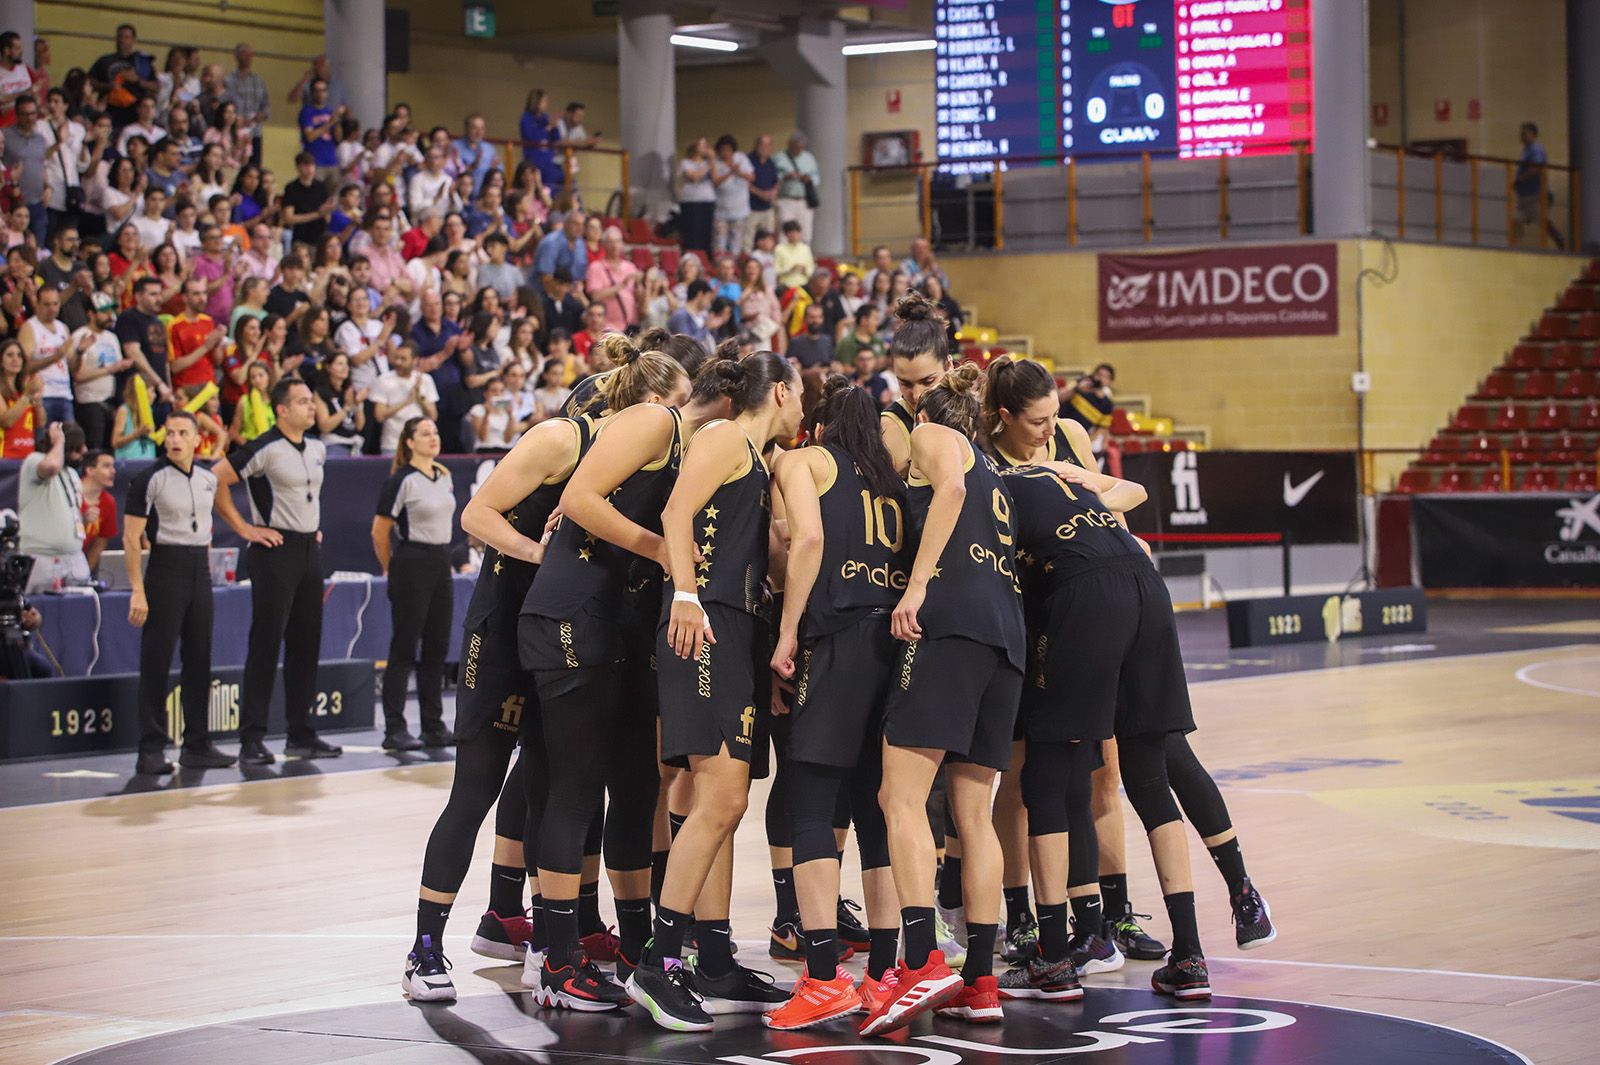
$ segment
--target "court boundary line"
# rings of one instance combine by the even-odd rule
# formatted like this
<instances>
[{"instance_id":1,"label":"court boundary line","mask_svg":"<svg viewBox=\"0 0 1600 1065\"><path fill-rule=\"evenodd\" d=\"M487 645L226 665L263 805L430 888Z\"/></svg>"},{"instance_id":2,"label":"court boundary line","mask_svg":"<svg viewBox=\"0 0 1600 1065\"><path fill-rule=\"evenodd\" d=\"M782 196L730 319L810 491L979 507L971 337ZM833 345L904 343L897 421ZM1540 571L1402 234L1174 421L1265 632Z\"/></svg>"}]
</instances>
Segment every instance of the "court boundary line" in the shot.
<instances>
[{"instance_id":1,"label":"court boundary line","mask_svg":"<svg viewBox=\"0 0 1600 1065\"><path fill-rule=\"evenodd\" d=\"M1551 659L1529 664L1516 671L1513 676L1519 682L1541 689L1593 698L1600 698L1600 690L1573 688L1535 680L1525 675L1528 671L1564 660L1560 659ZM1600 660L1600 654L1585 659L1581 658L1576 660Z\"/></svg>"}]
</instances>

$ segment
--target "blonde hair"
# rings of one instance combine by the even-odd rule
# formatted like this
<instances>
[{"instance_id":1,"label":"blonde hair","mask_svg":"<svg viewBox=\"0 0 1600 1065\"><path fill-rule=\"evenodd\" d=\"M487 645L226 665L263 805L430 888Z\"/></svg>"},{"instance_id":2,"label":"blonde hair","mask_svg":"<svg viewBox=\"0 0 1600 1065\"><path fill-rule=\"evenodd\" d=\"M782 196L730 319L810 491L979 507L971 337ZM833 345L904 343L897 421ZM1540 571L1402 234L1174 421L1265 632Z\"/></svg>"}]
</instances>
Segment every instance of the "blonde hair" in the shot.
<instances>
[{"instance_id":1,"label":"blonde hair","mask_svg":"<svg viewBox=\"0 0 1600 1065\"><path fill-rule=\"evenodd\" d=\"M943 375L939 383L923 395L918 405L918 413L926 415L929 422L953 428L972 439L978 430L982 404L983 371L976 363L964 362Z\"/></svg>"},{"instance_id":2,"label":"blonde hair","mask_svg":"<svg viewBox=\"0 0 1600 1065\"><path fill-rule=\"evenodd\" d=\"M598 389L610 410L617 411L644 401L650 395L667 396L678 390L689 378L682 366L672 358L658 351L643 351L631 338L619 333L607 333L595 344L616 366L599 382Z\"/></svg>"}]
</instances>

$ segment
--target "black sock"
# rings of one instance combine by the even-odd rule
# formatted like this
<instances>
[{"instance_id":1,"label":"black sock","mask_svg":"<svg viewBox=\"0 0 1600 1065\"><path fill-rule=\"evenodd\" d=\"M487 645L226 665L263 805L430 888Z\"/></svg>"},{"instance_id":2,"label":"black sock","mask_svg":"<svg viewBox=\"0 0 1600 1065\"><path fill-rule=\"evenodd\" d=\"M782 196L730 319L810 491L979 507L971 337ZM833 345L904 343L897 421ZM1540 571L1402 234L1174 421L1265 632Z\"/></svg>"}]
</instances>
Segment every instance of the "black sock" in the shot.
<instances>
[{"instance_id":1,"label":"black sock","mask_svg":"<svg viewBox=\"0 0 1600 1065\"><path fill-rule=\"evenodd\" d=\"M913 969L918 969L925 965L929 954L937 949L937 937L933 907L903 907L901 911L907 965Z\"/></svg>"},{"instance_id":2,"label":"black sock","mask_svg":"<svg viewBox=\"0 0 1600 1065\"><path fill-rule=\"evenodd\" d=\"M657 906L652 935L653 943L649 952L651 960L664 963L668 959L676 960L681 957L684 939L693 916Z\"/></svg>"},{"instance_id":3,"label":"black sock","mask_svg":"<svg viewBox=\"0 0 1600 1065\"><path fill-rule=\"evenodd\" d=\"M1073 918L1074 931L1099 937L1103 926L1103 910L1100 896L1096 894L1077 896L1069 899Z\"/></svg>"},{"instance_id":4,"label":"black sock","mask_svg":"<svg viewBox=\"0 0 1600 1065\"><path fill-rule=\"evenodd\" d=\"M1025 886L1011 888L1003 888L1003 895L1007 912L1006 926L1008 933L1017 928L1025 916L1031 916L1029 901L1029 888Z\"/></svg>"},{"instance_id":5,"label":"black sock","mask_svg":"<svg viewBox=\"0 0 1600 1065\"><path fill-rule=\"evenodd\" d=\"M579 948L579 929L578 906L576 900L554 900L546 899L543 911L546 919L548 949L547 954L547 966L553 970L564 967Z\"/></svg>"},{"instance_id":6,"label":"black sock","mask_svg":"<svg viewBox=\"0 0 1600 1065\"><path fill-rule=\"evenodd\" d=\"M1164 899L1173 933L1172 959L1179 960L1202 955L1196 917L1194 892L1190 891L1166 895Z\"/></svg>"},{"instance_id":7,"label":"black sock","mask_svg":"<svg viewBox=\"0 0 1600 1065\"><path fill-rule=\"evenodd\" d=\"M947 856L939 876L938 893L938 906L947 909L957 909L963 907L962 883L961 879L962 862L960 857Z\"/></svg>"},{"instance_id":8,"label":"black sock","mask_svg":"<svg viewBox=\"0 0 1600 1065\"><path fill-rule=\"evenodd\" d=\"M967 958L961 972L964 983L970 986L979 978L992 975L994 948L998 932L998 924L973 924L968 922Z\"/></svg>"},{"instance_id":9,"label":"black sock","mask_svg":"<svg viewBox=\"0 0 1600 1065\"><path fill-rule=\"evenodd\" d=\"M776 916L774 927L787 923L799 923L799 913L793 872L792 868L774 868L771 873L776 897Z\"/></svg>"},{"instance_id":10,"label":"black sock","mask_svg":"<svg viewBox=\"0 0 1600 1065\"><path fill-rule=\"evenodd\" d=\"M530 918L534 929L533 938L530 942L530 949L536 951L547 951L549 940L547 919L544 912L544 900L542 894L536 894L532 896L530 908Z\"/></svg>"},{"instance_id":11,"label":"black sock","mask_svg":"<svg viewBox=\"0 0 1600 1065\"><path fill-rule=\"evenodd\" d=\"M870 947L866 973L874 980L880 980L886 971L895 966L899 937L899 929L869 929Z\"/></svg>"},{"instance_id":12,"label":"black sock","mask_svg":"<svg viewBox=\"0 0 1600 1065\"><path fill-rule=\"evenodd\" d=\"M1037 911L1039 926L1039 942L1041 954L1046 961L1057 962L1064 960L1068 956L1070 938L1067 919L1067 903L1050 905L1040 904Z\"/></svg>"},{"instance_id":13,"label":"black sock","mask_svg":"<svg viewBox=\"0 0 1600 1065\"><path fill-rule=\"evenodd\" d=\"M1247 873L1238 840L1236 838L1208 849L1226 883L1230 894L1237 895L1242 891Z\"/></svg>"},{"instance_id":14,"label":"black sock","mask_svg":"<svg viewBox=\"0 0 1600 1065\"><path fill-rule=\"evenodd\" d=\"M707 921L696 920L694 924L695 934L698 945L696 969L711 977L719 977L733 972L735 967L731 950L731 928L727 919Z\"/></svg>"},{"instance_id":15,"label":"black sock","mask_svg":"<svg viewBox=\"0 0 1600 1065\"><path fill-rule=\"evenodd\" d=\"M417 931L413 946L413 952L422 949L422 938L428 936L433 949L443 950L443 937L447 921L452 908L453 903L442 903L419 899L417 915Z\"/></svg>"},{"instance_id":16,"label":"black sock","mask_svg":"<svg viewBox=\"0 0 1600 1065\"><path fill-rule=\"evenodd\" d=\"M525 879L524 869L520 866L506 866L496 864L492 866L489 902L489 909L503 919L523 913L523 894Z\"/></svg>"},{"instance_id":17,"label":"black sock","mask_svg":"<svg viewBox=\"0 0 1600 1065\"><path fill-rule=\"evenodd\" d=\"M616 898L614 904L618 922L618 931L620 942L619 950L627 959L637 962L651 933L650 899L625 900Z\"/></svg>"},{"instance_id":18,"label":"black sock","mask_svg":"<svg viewBox=\"0 0 1600 1065\"><path fill-rule=\"evenodd\" d=\"M1120 919L1129 909L1129 904L1126 874L1112 874L1099 877L1100 894L1103 902L1103 911L1112 920Z\"/></svg>"},{"instance_id":19,"label":"black sock","mask_svg":"<svg viewBox=\"0 0 1600 1065\"><path fill-rule=\"evenodd\" d=\"M662 886L665 879L669 851L662 850L652 852L651 867L651 900L653 905L659 905Z\"/></svg>"},{"instance_id":20,"label":"black sock","mask_svg":"<svg viewBox=\"0 0 1600 1065\"><path fill-rule=\"evenodd\" d=\"M680 815L669 811L669 825L670 839L674 842L687 819L687 815Z\"/></svg>"},{"instance_id":21,"label":"black sock","mask_svg":"<svg viewBox=\"0 0 1600 1065\"><path fill-rule=\"evenodd\" d=\"M586 935L606 932L606 927L600 915L598 900L598 883L581 884L578 900L578 912L580 935Z\"/></svg>"},{"instance_id":22,"label":"black sock","mask_svg":"<svg viewBox=\"0 0 1600 1065\"><path fill-rule=\"evenodd\" d=\"M831 927L821 930L804 932L807 975L814 980L834 980L838 974L838 942L836 928Z\"/></svg>"}]
</instances>

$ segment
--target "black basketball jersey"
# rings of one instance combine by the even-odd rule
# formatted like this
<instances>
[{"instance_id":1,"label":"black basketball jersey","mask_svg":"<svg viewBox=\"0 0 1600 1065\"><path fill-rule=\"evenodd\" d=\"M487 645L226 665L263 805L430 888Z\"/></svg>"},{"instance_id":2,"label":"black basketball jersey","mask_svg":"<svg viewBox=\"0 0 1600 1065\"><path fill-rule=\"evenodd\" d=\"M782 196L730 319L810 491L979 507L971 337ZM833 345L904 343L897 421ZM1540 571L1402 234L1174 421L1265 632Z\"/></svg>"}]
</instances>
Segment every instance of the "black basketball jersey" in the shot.
<instances>
[{"instance_id":1,"label":"black basketball jersey","mask_svg":"<svg viewBox=\"0 0 1600 1065\"><path fill-rule=\"evenodd\" d=\"M824 445L812 445L828 457L834 476L823 488L819 498L823 531L823 554L820 573L809 597L802 628L807 639L828 635L852 625L873 609L894 609L907 585L911 557L906 551L906 525L903 499L873 495L848 454Z\"/></svg>"},{"instance_id":2,"label":"black basketball jersey","mask_svg":"<svg viewBox=\"0 0 1600 1065\"><path fill-rule=\"evenodd\" d=\"M471 632L494 622L507 623L514 633L516 620L539 567L523 560L504 556L492 547L486 547L481 568L468 605L465 626ZM536 541L542 538L545 525L557 506L567 482L565 478L557 482L541 484L504 515L509 523L520 532ZM573 424L578 434L577 457L580 461L594 439L596 426L587 416L566 420Z\"/></svg>"},{"instance_id":3,"label":"black basketball jersey","mask_svg":"<svg viewBox=\"0 0 1600 1065\"><path fill-rule=\"evenodd\" d=\"M641 561L629 551L593 535L569 518L563 518L547 547L544 562L527 593L521 612L555 619L570 618L581 610L607 620L620 621L622 599L634 561ZM635 472L611 493L608 500L624 516L652 532L661 533L661 513L676 477L682 450L681 415L671 408L673 434L665 457Z\"/></svg>"},{"instance_id":4,"label":"black basketball jersey","mask_svg":"<svg viewBox=\"0 0 1600 1065\"><path fill-rule=\"evenodd\" d=\"M1083 463L1079 459L1073 449L1065 431L1063 420L1057 419L1046 453L1041 461L1064 461L1083 467ZM1029 465L1035 460L1025 460L1009 455L996 446L994 458L997 466L1002 469L1021 467Z\"/></svg>"},{"instance_id":5,"label":"black basketball jersey","mask_svg":"<svg viewBox=\"0 0 1600 1065\"><path fill-rule=\"evenodd\" d=\"M719 486L705 506L695 515L693 535L702 560L697 563L695 583L701 602L715 602L754 614L761 610L764 597L763 585L767 577L770 516L770 476L758 450L747 438L745 464L735 478Z\"/></svg>"},{"instance_id":6,"label":"black basketball jersey","mask_svg":"<svg viewBox=\"0 0 1600 1065\"><path fill-rule=\"evenodd\" d=\"M1016 668L1023 669L1025 635L1019 583L1014 559L1011 499L995 466L987 456L969 445L969 458L964 478L966 493L956 525L928 585L926 598L919 612L919 623L926 637L959 636L1002 649ZM915 475L908 486L908 513L919 538L934 494L931 485Z\"/></svg>"},{"instance_id":7,"label":"black basketball jersey","mask_svg":"<svg viewBox=\"0 0 1600 1065\"><path fill-rule=\"evenodd\" d=\"M916 416L903 398L897 400L880 413L880 419L890 422L904 432L908 448L910 435L916 424Z\"/></svg>"},{"instance_id":8,"label":"black basketball jersey","mask_svg":"<svg viewBox=\"0 0 1600 1065\"><path fill-rule=\"evenodd\" d=\"M1049 470L1030 466L1005 470L1002 478L1012 497L1017 556L1030 577L1040 578L1048 588L1054 575L1070 573L1072 560L1143 556L1143 550L1098 495L1084 487L1066 483Z\"/></svg>"}]
</instances>

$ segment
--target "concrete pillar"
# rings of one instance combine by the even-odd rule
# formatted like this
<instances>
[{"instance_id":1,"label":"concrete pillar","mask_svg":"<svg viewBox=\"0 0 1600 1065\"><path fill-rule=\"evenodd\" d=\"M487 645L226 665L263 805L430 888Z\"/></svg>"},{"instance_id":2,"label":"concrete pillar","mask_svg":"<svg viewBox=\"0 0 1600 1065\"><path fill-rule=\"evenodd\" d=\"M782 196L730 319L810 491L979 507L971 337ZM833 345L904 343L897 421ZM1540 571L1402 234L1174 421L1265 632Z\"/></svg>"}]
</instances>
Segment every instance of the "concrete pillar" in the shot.
<instances>
[{"instance_id":1,"label":"concrete pillar","mask_svg":"<svg viewBox=\"0 0 1600 1065\"><path fill-rule=\"evenodd\" d=\"M1600 0L1568 0L1567 11L1568 112L1571 163L1580 168L1580 215L1581 235L1575 235L1574 243L1588 254L1600 253L1600 72L1594 59L1600 52ZM1557 227L1565 228L1567 222L1560 220Z\"/></svg>"},{"instance_id":2,"label":"concrete pillar","mask_svg":"<svg viewBox=\"0 0 1600 1065\"><path fill-rule=\"evenodd\" d=\"M668 0L623 0L618 21L621 146L628 151L632 209L658 221L666 217L676 203L673 182L676 153L675 61L669 37L675 30Z\"/></svg>"},{"instance_id":3,"label":"concrete pillar","mask_svg":"<svg viewBox=\"0 0 1600 1065\"><path fill-rule=\"evenodd\" d=\"M325 45L331 75L344 85L351 114L366 128L378 128L387 110L385 19L383 0L324 0Z\"/></svg>"},{"instance_id":4,"label":"concrete pillar","mask_svg":"<svg viewBox=\"0 0 1600 1065\"><path fill-rule=\"evenodd\" d=\"M35 0L0 0L0 31L12 31L21 35L23 47L23 62L31 67L33 63L33 40L35 36ZM58 84L62 77L59 73L55 78ZM44 101L40 100L41 113Z\"/></svg>"},{"instance_id":5,"label":"concrete pillar","mask_svg":"<svg viewBox=\"0 0 1600 1065\"><path fill-rule=\"evenodd\" d=\"M845 42L845 24L833 19L806 17L799 19L795 32L764 46L762 53L773 69L796 94L796 127L806 134L811 152L816 156L821 174L818 190L820 202L813 223L812 246L818 255L837 256L847 254L846 225L848 206L848 184L846 168L849 164L847 71L842 48ZM776 151L781 152L786 144L788 131L774 131Z\"/></svg>"},{"instance_id":6,"label":"concrete pillar","mask_svg":"<svg viewBox=\"0 0 1600 1065\"><path fill-rule=\"evenodd\" d=\"M1312 20L1315 139L1312 172L1313 233L1325 237L1353 237L1365 234L1369 227L1370 165L1367 145L1369 104L1367 0L1313 0Z\"/></svg>"}]
</instances>

